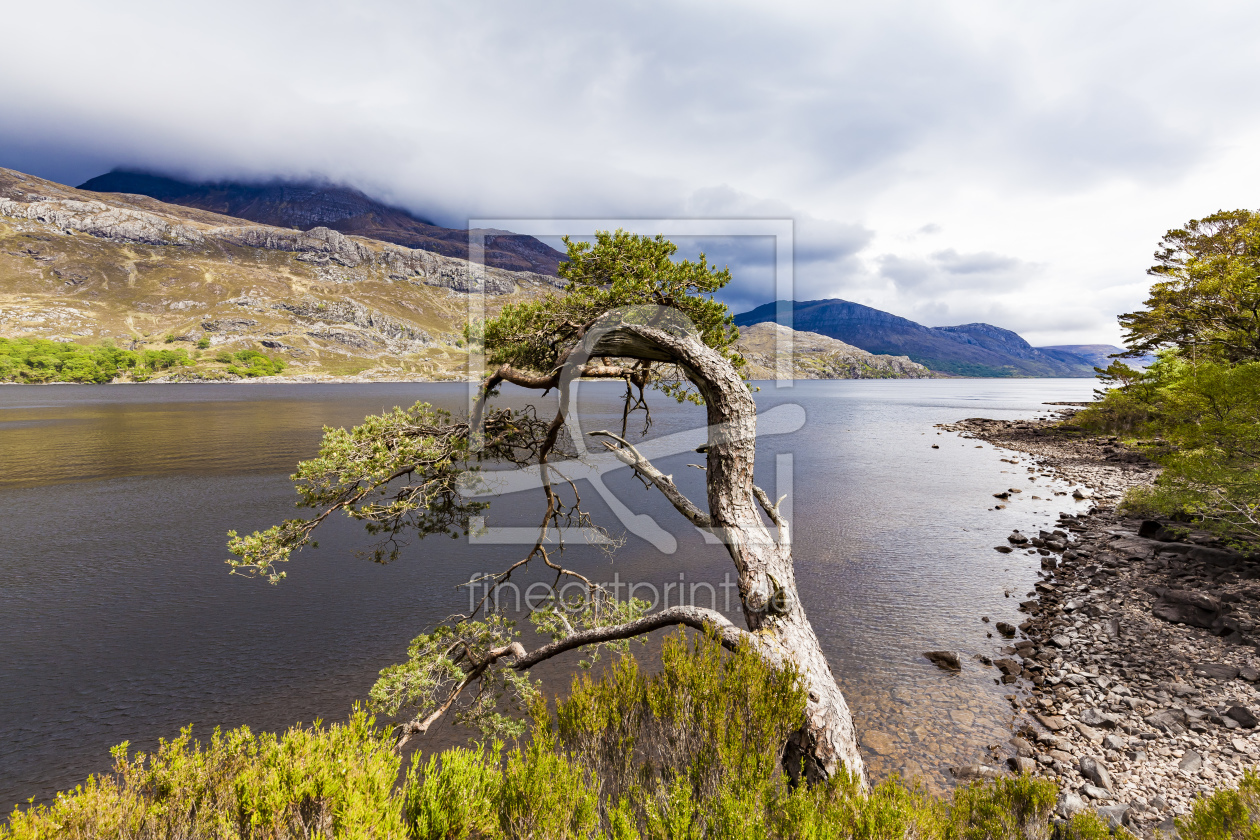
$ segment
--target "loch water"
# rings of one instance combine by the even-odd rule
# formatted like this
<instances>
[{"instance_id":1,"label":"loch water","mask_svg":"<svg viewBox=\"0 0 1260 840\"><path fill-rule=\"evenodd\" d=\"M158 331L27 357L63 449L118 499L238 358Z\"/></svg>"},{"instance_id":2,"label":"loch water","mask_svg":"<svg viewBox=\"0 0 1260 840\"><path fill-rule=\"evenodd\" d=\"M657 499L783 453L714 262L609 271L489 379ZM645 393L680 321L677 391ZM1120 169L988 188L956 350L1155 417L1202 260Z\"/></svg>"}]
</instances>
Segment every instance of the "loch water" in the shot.
<instances>
[{"instance_id":1,"label":"loch water","mask_svg":"<svg viewBox=\"0 0 1260 840\"><path fill-rule=\"evenodd\" d=\"M218 726L278 730L300 721L343 719L385 666L401 658L411 637L468 605L464 581L520 555L521 545L433 538L412 543L388 566L356 555L369 541L354 522L331 521L316 548L297 555L279 586L227 573L226 531L248 532L294 515L293 466L316 451L323 426L351 426L366 415L422 400L457 411L468 404L463 384L0 386L0 807L50 796L110 767L109 747L124 741L146 751L190 723L202 737ZM1003 642L980 617L1019 623L1018 603L1036 580L1037 558L994 551L1012 530L1046 527L1063 511L1080 510L1063 484L1033 476L1013 454L933 427L968 417L1027 418L1046 414L1052 402L1089 400L1095 380L798 381L789 389L762 382L758 409L805 419L800 429L759 439L758 482L790 509L800 595L852 708L873 778L901 771L941 789L951 784L947 766L986 760L989 746L1009 739L1010 690L972 656L998 654ZM580 482L584 500L625 544L612 558L586 545L570 547L565 560L596 580L640 583L638 594L694 592L700 606L715 598L739 622L738 603L721 603L731 561L623 468L603 475L603 489ZM584 431L620 426L619 391L607 383L591 383L580 394ZM528 527L540 512L537 489L497 498L486 517L488 527ZM657 399L649 439L703 427L703 410ZM658 462L693 498L704 500L700 455L687 451ZM615 514L621 505L634 516L649 516L670 539L643 540ZM921 656L932 649L958 650L965 660L962 674L943 673ZM560 691L574 661L556 660L538 673ZM1011 487L1024 489L1001 511L992 494Z\"/></svg>"}]
</instances>

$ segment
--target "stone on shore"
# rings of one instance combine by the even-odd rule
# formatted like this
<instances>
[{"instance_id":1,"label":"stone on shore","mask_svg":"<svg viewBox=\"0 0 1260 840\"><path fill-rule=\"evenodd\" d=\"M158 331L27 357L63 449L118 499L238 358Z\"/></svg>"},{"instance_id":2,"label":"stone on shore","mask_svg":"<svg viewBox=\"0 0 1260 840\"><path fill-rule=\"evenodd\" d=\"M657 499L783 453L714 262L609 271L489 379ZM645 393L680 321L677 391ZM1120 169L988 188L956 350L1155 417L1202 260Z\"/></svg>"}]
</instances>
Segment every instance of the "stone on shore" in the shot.
<instances>
[{"instance_id":1,"label":"stone on shore","mask_svg":"<svg viewBox=\"0 0 1260 840\"><path fill-rule=\"evenodd\" d=\"M1241 555L1195 522L1135 522L1112 509L1130 487L1150 485L1159 469L1113 438L1057 434L1048 422L973 420L942 427L1030 454L1036 476L1068 481L1062 496L1073 487L1093 489L1094 505L1076 504L1059 514L1057 526L1008 536L1013 561L1026 549L1032 564L1023 571L1036 578L1020 605L1019 633L988 652L1003 670L1001 683L1012 682L1013 735L1003 760L1014 770L1056 780L1063 792L1056 809L1060 816L1090 806L1112 825L1126 825L1142 838L1151 838L1162 821L1170 829L1172 816L1185 815L1198 799L1216 790L1236 787L1244 771L1260 761L1260 553ZM1008 584L1005 596L1018 599L1019 590ZM1006 629L993 617L993 637Z\"/></svg>"},{"instance_id":2,"label":"stone on shore","mask_svg":"<svg viewBox=\"0 0 1260 840\"><path fill-rule=\"evenodd\" d=\"M1233 706L1227 710L1226 716L1232 719L1244 728L1252 729L1256 727L1258 722L1256 717L1250 710L1240 706Z\"/></svg>"},{"instance_id":3,"label":"stone on shore","mask_svg":"<svg viewBox=\"0 0 1260 840\"><path fill-rule=\"evenodd\" d=\"M1081 774L1096 785L1108 791L1113 791L1112 782L1105 766L1091 757L1084 756L1080 758L1079 767Z\"/></svg>"},{"instance_id":4,"label":"stone on shore","mask_svg":"<svg viewBox=\"0 0 1260 840\"><path fill-rule=\"evenodd\" d=\"M950 774L961 781L980 780L990 780L1004 777L1006 774L999 768L978 764L949 767Z\"/></svg>"}]
</instances>

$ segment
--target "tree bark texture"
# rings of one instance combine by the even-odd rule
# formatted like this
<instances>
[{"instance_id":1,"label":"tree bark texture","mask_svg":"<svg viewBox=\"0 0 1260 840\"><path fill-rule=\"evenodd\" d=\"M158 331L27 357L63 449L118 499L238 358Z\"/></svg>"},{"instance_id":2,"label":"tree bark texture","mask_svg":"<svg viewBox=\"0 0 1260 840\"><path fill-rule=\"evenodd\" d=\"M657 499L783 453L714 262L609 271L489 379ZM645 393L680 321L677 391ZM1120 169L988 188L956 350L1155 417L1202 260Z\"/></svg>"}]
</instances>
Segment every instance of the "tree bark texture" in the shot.
<instances>
[{"instance_id":1,"label":"tree bark texture","mask_svg":"<svg viewBox=\"0 0 1260 840\"><path fill-rule=\"evenodd\" d=\"M695 336L649 326L622 323L608 332L593 331L584 342L587 356L616 356L679 363L705 399L709 429L707 483L710 529L724 543L736 567L745 621L761 653L776 662L792 661L803 676L808 689L805 725L789 746L788 767L803 760L806 778L812 780L847 771L865 782L865 773L851 714L798 596L788 525L754 483L756 432L756 405L744 380L727 359ZM777 540L761 515L763 509L777 528Z\"/></svg>"}]
</instances>

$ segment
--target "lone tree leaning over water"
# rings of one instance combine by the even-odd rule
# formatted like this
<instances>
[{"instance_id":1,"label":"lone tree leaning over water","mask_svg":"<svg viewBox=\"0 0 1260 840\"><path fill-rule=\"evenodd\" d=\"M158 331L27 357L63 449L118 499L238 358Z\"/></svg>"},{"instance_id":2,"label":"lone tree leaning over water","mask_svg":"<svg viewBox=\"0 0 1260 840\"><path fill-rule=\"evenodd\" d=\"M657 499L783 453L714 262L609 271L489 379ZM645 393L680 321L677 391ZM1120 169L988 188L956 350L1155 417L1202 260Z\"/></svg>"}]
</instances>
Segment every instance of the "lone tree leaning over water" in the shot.
<instances>
[{"instance_id":1,"label":"lone tree leaning over water","mask_svg":"<svg viewBox=\"0 0 1260 840\"><path fill-rule=\"evenodd\" d=\"M487 507L475 494L480 463L508 463L538 471L546 504L535 543L501 572L483 579L485 594L473 609L412 641L408 661L384 670L370 697L375 707L392 714L405 710L415 716L400 728L400 744L425 731L447 711L487 732L519 732L517 721L498 713L504 702L526 703L536 692L527 669L562 652L619 643L666 626L682 625L714 633L728 649L747 644L776 665L794 667L808 688L806 719L784 753L787 765L817 780L843 771L865 778L851 716L798 597L788 523L765 492L754 484L756 409L733 345L739 334L725 306L710 297L731 279L704 260L673 262L674 246L663 239L617 233L598 233L595 243L568 241L568 260L559 267L566 293L507 307L500 316L470 330L470 340L482 342L493 371L481 385L472 418L459 420L423 404L368 418L354 430L327 429L317 458L301 463L294 477L302 505L318 512L245 537L230 532L233 570L277 581L285 576L277 565L309 542L317 526L338 509L365 522L368 531L381 537L372 554L380 562L395 558L405 535L466 534L470 518ZM558 463L581 434L570 398L578 378L623 380L626 387L620 432L600 431L587 435L663 494L684 519L719 538L735 564L746 629L737 627L715 610L682 605L647 614L641 601L621 602L576 571L566 568L556 542L561 529L595 527L581 506L576 486L559 472ZM630 419L641 410L650 424L646 394L651 389L707 407L706 465L707 512L687 497L627 440ZM564 604L553 598L530 611L530 619L553 642L527 652L510 623L488 609L489 592L531 564L545 566L561 578L580 583L587 597ZM503 382L559 397L555 416L494 406L493 399Z\"/></svg>"}]
</instances>

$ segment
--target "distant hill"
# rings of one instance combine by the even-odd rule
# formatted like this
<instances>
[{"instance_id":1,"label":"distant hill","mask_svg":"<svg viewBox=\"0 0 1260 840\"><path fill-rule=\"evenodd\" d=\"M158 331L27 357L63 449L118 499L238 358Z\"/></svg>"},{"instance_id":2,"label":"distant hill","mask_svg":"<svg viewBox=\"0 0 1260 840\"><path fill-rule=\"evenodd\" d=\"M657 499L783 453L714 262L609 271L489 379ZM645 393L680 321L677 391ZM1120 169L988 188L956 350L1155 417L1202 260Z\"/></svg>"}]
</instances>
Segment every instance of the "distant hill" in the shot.
<instances>
[{"instance_id":1,"label":"distant hill","mask_svg":"<svg viewBox=\"0 0 1260 840\"><path fill-rule=\"evenodd\" d=\"M463 259L468 259L468 230L443 228L402 209L386 205L355 189L328 184L278 181L250 184L227 181L194 183L149 173L117 170L88 180L77 189L93 192L144 195L167 203L204 210L272 226L308 230L321 226L345 233ZM488 231L486 254L487 265L512 271L527 271L554 276L564 255L532 237L512 234L507 231Z\"/></svg>"},{"instance_id":2,"label":"distant hill","mask_svg":"<svg viewBox=\"0 0 1260 840\"><path fill-rule=\"evenodd\" d=\"M787 374L793 379L874 379L933 378L934 373L903 356L875 355L837 340L815 333L795 331L774 323L759 323L742 329L736 346L747 362L747 374L753 380L769 380L778 378L776 355L779 338L791 338L792 368Z\"/></svg>"},{"instance_id":3,"label":"distant hill","mask_svg":"<svg viewBox=\"0 0 1260 840\"><path fill-rule=\"evenodd\" d=\"M1093 377L1093 363L1080 355L1058 348L1035 348L1014 332L983 323L933 328L863 305L838 299L792 302L794 329L828 336L874 354L904 356L935 371L966 376ZM776 301L736 316L735 323L741 327L775 320L778 305Z\"/></svg>"}]
</instances>

